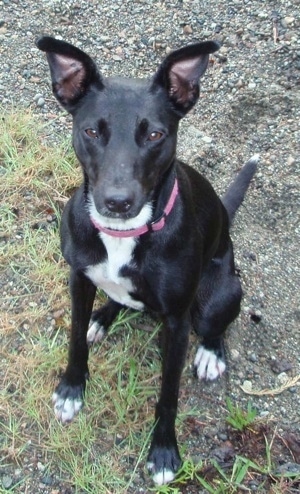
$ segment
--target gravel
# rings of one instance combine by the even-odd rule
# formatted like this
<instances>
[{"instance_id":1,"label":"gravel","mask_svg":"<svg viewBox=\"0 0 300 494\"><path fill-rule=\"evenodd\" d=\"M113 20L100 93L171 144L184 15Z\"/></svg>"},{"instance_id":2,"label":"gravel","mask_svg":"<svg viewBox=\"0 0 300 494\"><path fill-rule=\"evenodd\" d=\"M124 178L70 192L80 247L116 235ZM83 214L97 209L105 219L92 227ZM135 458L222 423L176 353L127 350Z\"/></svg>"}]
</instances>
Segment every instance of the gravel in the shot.
<instances>
[{"instance_id":1,"label":"gravel","mask_svg":"<svg viewBox=\"0 0 300 494\"><path fill-rule=\"evenodd\" d=\"M103 74L142 77L149 77L169 50L199 39L216 39L222 44L221 49L214 56L203 81L200 101L189 117L182 121L177 154L205 174L221 195L236 171L252 154L259 153L262 159L255 180L234 224L233 233L237 264L245 292L241 314L228 334L227 341L229 368L227 378L208 386L196 382L189 376L183 379L189 406L208 407L209 416L221 417L224 413L223 403L225 394L244 406L250 397L241 390L242 383L249 381L253 391L280 387L289 379L300 374L299 297L300 266L299 261L299 221L300 91L300 1L253 1L241 0L181 1L129 0L43 1L1 0L0 5L0 103L8 107L15 103L31 108L43 119L51 121L56 134L69 132L70 120L58 107L50 91L49 74L44 55L35 47L34 40L42 34L49 34L73 43L85 50L96 59ZM279 432L287 429L299 435L299 382L277 395L253 395L251 399L261 416L273 416L278 422ZM214 431L212 425L206 436L190 442L191 451L210 451L214 442ZM41 471L40 482L32 492L65 492L51 486L52 478ZM13 480L9 469L2 477L2 489L10 489ZM218 441L226 440L226 434L218 429Z\"/></svg>"}]
</instances>

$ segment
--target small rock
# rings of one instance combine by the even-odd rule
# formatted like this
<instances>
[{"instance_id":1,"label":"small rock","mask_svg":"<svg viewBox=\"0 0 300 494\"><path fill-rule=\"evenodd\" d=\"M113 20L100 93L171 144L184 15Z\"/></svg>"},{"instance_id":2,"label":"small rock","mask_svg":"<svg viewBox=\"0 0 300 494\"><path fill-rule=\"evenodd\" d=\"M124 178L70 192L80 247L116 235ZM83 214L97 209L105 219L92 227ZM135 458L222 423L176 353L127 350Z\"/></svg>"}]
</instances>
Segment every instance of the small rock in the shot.
<instances>
[{"instance_id":1,"label":"small rock","mask_svg":"<svg viewBox=\"0 0 300 494\"><path fill-rule=\"evenodd\" d=\"M231 351L231 356L232 360L237 361L240 357L240 353L237 351L239 350L233 349Z\"/></svg>"},{"instance_id":2,"label":"small rock","mask_svg":"<svg viewBox=\"0 0 300 494\"><path fill-rule=\"evenodd\" d=\"M41 480L42 484L47 485L49 486L53 484L53 480L51 476L49 475L45 475Z\"/></svg>"},{"instance_id":3,"label":"small rock","mask_svg":"<svg viewBox=\"0 0 300 494\"><path fill-rule=\"evenodd\" d=\"M249 360L254 363L255 362L257 361L257 357L255 353L253 353L249 356Z\"/></svg>"},{"instance_id":4,"label":"small rock","mask_svg":"<svg viewBox=\"0 0 300 494\"><path fill-rule=\"evenodd\" d=\"M279 374L286 372L292 369L292 367L293 367L291 363L285 359L274 359L271 364L271 368L274 373Z\"/></svg>"},{"instance_id":5,"label":"small rock","mask_svg":"<svg viewBox=\"0 0 300 494\"><path fill-rule=\"evenodd\" d=\"M38 462L37 465L37 469L42 472L46 470L45 469L46 467L40 462Z\"/></svg>"},{"instance_id":6,"label":"small rock","mask_svg":"<svg viewBox=\"0 0 300 494\"><path fill-rule=\"evenodd\" d=\"M244 388L248 390L252 390L252 382L249 380L245 380L242 385L243 387Z\"/></svg>"},{"instance_id":7,"label":"small rock","mask_svg":"<svg viewBox=\"0 0 300 494\"><path fill-rule=\"evenodd\" d=\"M120 47L115 48L117 49L115 50L117 55L121 57L124 57L124 53L122 47L118 46Z\"/></svg>"},{"instance_id":8,"label":"small rock","mask_svg":"<svg viewBox=\"0 0 300 494\"><path fill-rule=\"evenodd\" d=\"M56 310L54 313L53 311L53 315L54 319L58 319L62 317L64 314L65 310L63 309L58 309L60 310Z\"/></svg>"},{"instance_id":9,"label":"small rock","mask_svg":"<svg viewBox=\"0 0 300 494\"><path fill-rule=\"evenodd\" d=\"M33 101L36 102L41 98L43 97L43 95L39 93L38 93L34 96Z\"/></svg>"},{"instance_id":10,"label":"small rock","mask_svg":"<svg viewBox=\"0 0 300 494\"><path fill-rule=\"evenodd\" d=\"M250 316L251 320L257 324L261 321L262 317L262 313L258 310L251 310L250 312Z\"/></svg>"},{"instance_id":11,"label":"small rock","mask_svg":"<svg viewBox=\"0 0 300 494\"><path fill-rule=\"evenodd\" d=\"M296 474L300 474L300 465L296 463L288 462L279 466L277 470L279 472L277 473L284 474L291 473Z\"/></svg>"},{"instance_id":12,"label":"small rock","mask_svg":"<svg viewBox=\"0 0 300 494\"><path fill-rule=\"evenodd\" d=\"M287 165L290 166L294 164L295 163L295 159L294 157L290 155L289 157L288 155L287 161Z\"/></svg>"},{"instance_id":13,"label":"small rock","mask_svg":"<svg viewBox=\"0 0 300 494\"><path fill-rule=\"evenodd\" d=\"M283 373L278 374L277 379L278 383L283 385L284 384L287 382L288 378L287 374L285 372L281 372Z\"/></svg>"},{"instance_id":14,"label":"small rock","mask_svg":"<svg viewBox=\"0 0 300 494\"><path fill-rule=\"evenodd\" d=\"M37 106L39 107L43 107L45 105L45 101L44 98L40 97L37 101Z\"/></svg>"},{"instance_id":15,"label":"small rock","mask_svg":"<svg viewBox=\"0 0 300 494\"><path fill-rule=\"evenodd\" d=\"M208 143L206 144L210 144L212 142L212 138L208 136L203 136L202 138L203 142Z\"/></svg>"},{"instance_id":16,"label":"small rock","mask_svg":"<svg viewBox=\"0 0 300 494\"><path fill-rule=\"evenodd\" d=\"M189 25L185 25L183 29L184 34L192 34L193 32L193 30L191 26Z\"/></svg>"},{"instance_id":17,"label":"small rock","mask_svg":"<svg viewBox=\"0 0 300 494\"><path fill-rule=\"evenodd\" d=\"M13 482L13 480L11 476L9 475L4 475L2 478L2 485L4 489L8 489L12 486Z\"/></svg>"},{"instance_id":18,"label":"small rock","mask_svg":"<svg viewBox=\"0 0 300 494\"><path fill-rule=\"evenodd\" d=\"M291 16L287 16L283 18L285 19L284 20L287 25L288 25L292 24L295 20L295 18Z\"/></svg>"}]
</instances>

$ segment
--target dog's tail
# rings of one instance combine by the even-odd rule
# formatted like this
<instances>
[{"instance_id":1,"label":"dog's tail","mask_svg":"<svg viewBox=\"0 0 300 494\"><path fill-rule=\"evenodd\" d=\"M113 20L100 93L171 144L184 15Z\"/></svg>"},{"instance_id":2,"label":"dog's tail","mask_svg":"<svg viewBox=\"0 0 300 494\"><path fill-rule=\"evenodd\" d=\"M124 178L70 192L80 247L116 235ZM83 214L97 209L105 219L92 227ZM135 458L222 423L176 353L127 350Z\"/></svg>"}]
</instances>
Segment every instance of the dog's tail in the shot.
<instances>
[{"instance_id":1,"label":"dog's tail","mask_svg":"<svg viewBox=\"0 0 300 494\"><path fill-rule=\"evenodd\" d=\"M235 214L242 202L251 180L256 172L257 166L259 159L259 155L257 154L251 157L246 163L241 170L222 198L222 202L227 211L230 225L231 225Z\"/></svg>"}]
</instances>

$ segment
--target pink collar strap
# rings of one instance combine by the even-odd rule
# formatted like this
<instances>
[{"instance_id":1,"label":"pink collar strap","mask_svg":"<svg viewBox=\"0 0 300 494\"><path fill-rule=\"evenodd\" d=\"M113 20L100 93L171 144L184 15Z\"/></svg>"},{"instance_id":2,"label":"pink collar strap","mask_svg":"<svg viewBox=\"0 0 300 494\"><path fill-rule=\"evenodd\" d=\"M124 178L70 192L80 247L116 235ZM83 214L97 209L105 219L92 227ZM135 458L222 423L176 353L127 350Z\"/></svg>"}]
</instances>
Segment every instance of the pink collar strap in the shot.
<instances>
[{"instance_id":1,"label":"pink collar strap","mask_svg":"<svg viewBox=\"0 0 300 494\"><path fill-rule=\"evenodd\" d=\"M176 177L174 184L173 189L168 202L164 210L162 215L156 220L148 223L138 228L129 230L115 230L108 228L102 226L92 218L90 218L95 228L101 232L105 233L111 236L120 238L137 237L143 234L150 232L161 230L165 224L166 218L169 214L173 208L176 198L178 194L178 182Z\"/></svg>"}]
</instances>

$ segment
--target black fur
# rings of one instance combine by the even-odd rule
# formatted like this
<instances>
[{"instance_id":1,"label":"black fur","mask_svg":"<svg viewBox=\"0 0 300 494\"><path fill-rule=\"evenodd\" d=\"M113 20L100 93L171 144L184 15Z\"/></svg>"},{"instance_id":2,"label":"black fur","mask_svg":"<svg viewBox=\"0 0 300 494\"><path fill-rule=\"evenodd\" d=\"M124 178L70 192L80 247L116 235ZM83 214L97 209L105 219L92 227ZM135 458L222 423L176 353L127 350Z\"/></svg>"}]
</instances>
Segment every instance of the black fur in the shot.
<instances>
[{"instance_id":1,"label":"black fur","mask_svg":"<svg viewBox=\"0 0 300 494\"><path fill-rule=\"evenodd\" d=\"M132 287L129 295L134 303L139 302L159 315L164 323L162 380L161 393L156 409L154 432L148 458L150 468L157 483L171 480L181 464L175 433L175 422L180 378L185 359L191 325L202 340L202 348L216 358L216 364L210 364L218 376L224 367L223 334L226 328L239 313L242 293L239 279L235 272L232 244L229 235L229 226L255 171L257 159L249 160L221 202L208 181L197 172L175 158L178 122L196 102L199 94L199 80L208 65L209 54L217 50L219 46L213 42L197 43L173 52L168 56L150 81L102 77L91 58L80 50L64 42L45 37L37 42L38 47L46 52L51 72L54 94L60 102L73 116L73 145L84 172L84 182L68 203L64 211L61 228L62 252L71 267L72 326L68 365L56 392L62 410L68 398L72 401L82 399L88 374L88 351L87 334L90 318L106 331L123 306L119 300L110 300L103 308L92 313L96 288L86 273L88 268L109 261L109 256L100 234L91 221L88 203L93 200L99 218L114 220L117 225L138 218L146 203L152 205L151 221L159 218L169 199L176 176L180 192L162 230L143 234L137 238L130 262L119 269L118 277L130 280Z\"/></svg>"}]
</instances>

